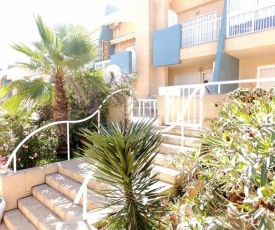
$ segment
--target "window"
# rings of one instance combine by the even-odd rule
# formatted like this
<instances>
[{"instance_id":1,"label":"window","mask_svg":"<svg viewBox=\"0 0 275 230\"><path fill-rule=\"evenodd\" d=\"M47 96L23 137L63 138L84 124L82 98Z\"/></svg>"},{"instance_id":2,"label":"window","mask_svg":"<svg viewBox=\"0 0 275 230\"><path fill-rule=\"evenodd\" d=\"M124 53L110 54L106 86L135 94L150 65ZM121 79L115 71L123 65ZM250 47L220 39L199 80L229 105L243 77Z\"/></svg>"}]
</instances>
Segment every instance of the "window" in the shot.
<instances>
[{"instance_id":1,"label":"window","mask_svg":"<svg viewBox=\"0 0 275 230\"><path fill-rule=\"evenodd\" d=\"M266 66L259 66L257 69L257 75L258 79L267 78L275 78L275 65L270 65ZM262 82L260 82L257 86L262 88L267 89L273 86L275 86L275 79L274 81Z\"/></svg>"}]
</instances>

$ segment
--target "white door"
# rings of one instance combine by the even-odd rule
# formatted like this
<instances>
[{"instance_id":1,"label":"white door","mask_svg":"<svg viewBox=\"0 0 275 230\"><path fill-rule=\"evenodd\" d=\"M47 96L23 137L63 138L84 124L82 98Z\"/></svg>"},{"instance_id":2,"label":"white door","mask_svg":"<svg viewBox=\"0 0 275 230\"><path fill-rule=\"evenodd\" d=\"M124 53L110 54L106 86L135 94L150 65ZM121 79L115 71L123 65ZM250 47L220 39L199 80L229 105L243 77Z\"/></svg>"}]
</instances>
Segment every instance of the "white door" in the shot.
<instances>
[{"instance_id":1,"label":"white door","mask_svg":"<svg viewBox=\"0 0 275 230\"><path fill-rule=\"evenodd\" d=\"M273 86L275 86L275 69L275 65L270 65L268 66L259 66L257 69L257 75L258 79L267 78L272 78L274 79L273 81L263 82L259 82L256 86L262 88L267 89Z\"/></svg>"},{"instance_id":2,"label":"white door","mask_svg":"<svg viewBox=\"0 0 275 230\"><path fill-rule=\"evenodd\" d=\"M194 73L182 74L176 75L175 80L175 85L182 85L199 84L200 82L200 72L196 72L198 73Z\"/></svg>"}]
</instances>

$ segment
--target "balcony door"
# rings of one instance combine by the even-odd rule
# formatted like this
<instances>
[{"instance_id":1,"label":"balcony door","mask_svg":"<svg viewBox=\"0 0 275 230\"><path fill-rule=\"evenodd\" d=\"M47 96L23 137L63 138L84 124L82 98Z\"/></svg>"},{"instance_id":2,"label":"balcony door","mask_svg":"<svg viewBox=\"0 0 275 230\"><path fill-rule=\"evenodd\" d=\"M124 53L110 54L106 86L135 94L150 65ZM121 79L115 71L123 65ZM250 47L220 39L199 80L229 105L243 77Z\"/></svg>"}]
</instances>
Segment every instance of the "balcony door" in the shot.
<instances>
[{"instance_id":1,"label":"balcony door","mask_svg":"<svg viewBox=\"0 0 275 230\"><path fill-rule=\"evenodd\" d=\"M259 66L257 69L257 76L259 79L266 78L273 78L274 80L274 81L263 82L259 82L257 86L262 88L267 89L271 87L275 86L275 69L275 65L270 65L266 66Z\"/></svg>"}]
</instances>

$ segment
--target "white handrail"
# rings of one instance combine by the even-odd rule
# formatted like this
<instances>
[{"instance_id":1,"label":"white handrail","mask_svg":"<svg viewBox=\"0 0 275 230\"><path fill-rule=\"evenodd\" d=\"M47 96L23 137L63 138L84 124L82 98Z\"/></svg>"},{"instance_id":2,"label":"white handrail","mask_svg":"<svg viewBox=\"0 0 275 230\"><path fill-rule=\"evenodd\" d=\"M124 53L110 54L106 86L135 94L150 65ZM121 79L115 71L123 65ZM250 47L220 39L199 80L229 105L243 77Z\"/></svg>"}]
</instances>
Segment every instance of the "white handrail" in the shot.
<instances>
[{"instance_id":1,"label":"white handrail","mask_svg":"<svg viewBox=\"0 0 275 230\"><path fill-rule=\"evenodd\" d=\"M87 194L88 190L87 186L91 177L92 173L91 170L86 176L76 196L74 200L74 203L77 204L79 203L82 195L83 195L83 203L82 201L83 209L83 220L86 220L87 218Z\"/></svg>"},{"instance_id":2,"label":"white handrail","mask_svg":"<svg viewBox=\"0 0 275 230\"><path fill-rule=\"evenodd\" d=\"M83 119L78 120L64 121L59 121L53 122L39 128L28 135L23 139L13 151L8 160L4 166L1 166L2 169L7 169L12 160L14 160L14 172L16 172L16 154L20 147L30 138L40 131L44 129L55 125L62 124L67 124L67 145L68 161L70 158L70 151L69 132L69 124L71 124L80 123L88 120L95 116L97 113L98 115L98 128L100 125L100 111L104 103L113 95L122 91L130 91L130 89L120 89L118 90L117 90L112 93L105 98L102 103L96 111L91 115Z\"/></svg>"},{"instance_id":3,"label":"white handrail","mask_svg":"<svg viewBox=\"0 0 275 230\"><path fill-rule=\"evenodd\" d=\"M176 121L170 126L160 131L163 132L167 132L174 128L176 126L183 120L184 120L184 117L183 117L186 111L191 100L192 99L193 99L196 94L200 89L201 91L201 87L197 87L199 88L196 88L188 98L187 100L187 104L186 102L185 105L182 111L182 112ZM201 86L204 87L204 86L205 85Z\"/></svg>"},{"instance_id":4,"label":"white handrail","mask_svg":"<svg viewBox=\"0 0 275 230\"><path fill-rule=\"evenodd\" d=\"M189 95L188 96L187 100L184 104L183 108L180 113L177 114L177 116L176 121L173 121L171 125L165 129L161 130L162 133L167 132L172 129L176 126L181 126L181 137L182 135L181 145L183 148L183 138L184 130L183 126L185 125L184 121L185 117L185 113L188 113L188 110L191 100L193 100L199 90L200 90L200 94L199 111L199 120L197 124L196 123L196 127L202 127L202 107L203 105L202 100L202 96L204 92L204 87L211 86L214 88L212 93L216 94L214 93L220 94L221 92L221 86L223 86L233 84L238 84L238 88L241 85L239 84L252 83L271 82L269 81L275 82L275 78L261 78L257 79L235 80L228 81L212 82L200 84L184 85L179 86L175 86L161 87L159 95L164 95L165 97L165 104L169 103L167 101L169 96L167 93L168 88L170 92L177 92L178 87L179 88L183 90L188 90L189 93L191 88L194 91ZM195 110L195 105L194 107L194 112ZM189 124L187 119L187 124Z\"/></svg>"},{"instance_id":5,"label":"white handrail","mask_svg":"<svg viewBox=\"0 0 275 230\"><path fill-rule=\"evenodd\" d=\"M179 124L181 124L181 146L183 149L184 145L184 116L186 112L186 111L189 107L191 101L196 95L199 90L200 92L200 101L202 101L202 92L204 89L204 85L200 85L200 87L196 88L188 98L186 104L185 102L184 108L183 108L181 113L178 117L176 121L170 126L160 131L163 133L170 131L172 129ZM201 121L201 116L200 119Z\"/></svg>"}]
</instances>

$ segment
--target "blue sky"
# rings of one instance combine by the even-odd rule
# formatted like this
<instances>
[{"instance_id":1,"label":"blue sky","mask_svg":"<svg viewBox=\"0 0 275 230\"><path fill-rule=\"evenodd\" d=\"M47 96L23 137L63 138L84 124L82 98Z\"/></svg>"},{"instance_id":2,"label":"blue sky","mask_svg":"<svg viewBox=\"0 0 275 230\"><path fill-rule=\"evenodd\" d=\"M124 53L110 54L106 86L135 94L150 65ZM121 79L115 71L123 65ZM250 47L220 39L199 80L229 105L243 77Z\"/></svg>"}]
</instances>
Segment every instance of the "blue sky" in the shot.
<instances>
[{"instance_id":1,"label":"blue sky","mask_svg":"<svg viewBox=\"0 0 275 230\"><path fill-rule=\"evenodd\" d=\"M1 0L0 5L0 68L6 69L7 65L23 59L25 58L10 48L8 44L21 43L28 44L38 39L35 22L33 16L38 14L42 16L43 20L47 25L52 26L59 23L67 23L82 24L88 29L92 29L102 18L104 16L105 6L108 3L119 8L131 3L132 0Z\"/></svg>"}]
</instances>

